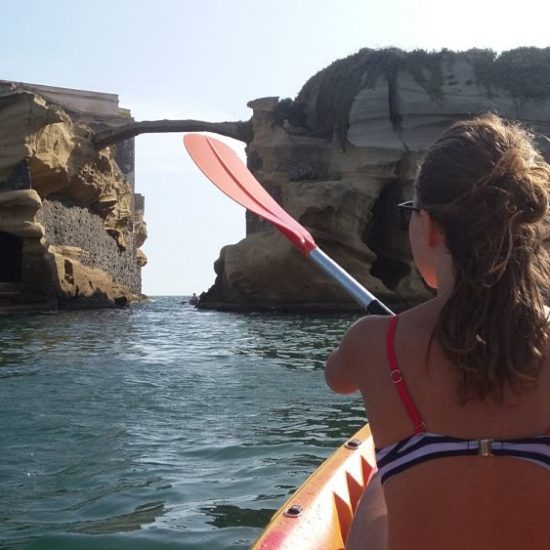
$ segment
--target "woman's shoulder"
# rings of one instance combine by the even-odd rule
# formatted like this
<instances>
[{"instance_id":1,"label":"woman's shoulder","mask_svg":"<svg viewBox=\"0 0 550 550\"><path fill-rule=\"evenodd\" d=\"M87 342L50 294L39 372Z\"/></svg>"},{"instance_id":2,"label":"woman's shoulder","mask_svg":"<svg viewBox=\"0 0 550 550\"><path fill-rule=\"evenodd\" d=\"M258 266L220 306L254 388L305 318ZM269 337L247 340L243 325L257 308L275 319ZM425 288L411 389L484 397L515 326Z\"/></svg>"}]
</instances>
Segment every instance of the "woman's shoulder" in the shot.
<instances>
[{"instance_id":1,"label":"woman's shoulder","mask_svg":"<svg viewBox=\"0 0 550 550\"><path fill-rule=\"evenodd\" d=\"M409 337L414 338L414 332L425 330L430 326L434 324L440 309L439 305L431 302L426 302L399 314L394 317L375 315L369 315L358 320L349 328L342 342L343 346L347 348L349 352L356 351L360 352L366 348L373 350L379 348L385 352L387 339L392 321L396 324L396 330L400 335L400 342Z\"/></svg>"},{"instance_id":2,"label":"woman's shoulder","mask_svg":"<svg viewBox=\"0 0 550 550\"><path fill-rule=\"evenodd\" d=\"M369 340L379 341L380 336L386 333L393 317L389 316L373 315L369 315L358 320L349 328L344 338L343 342L350 343L359 343L363 345Z\"/></svg>"},{"instance_id":3,"label":"woman's shoulder","mask_svg":"<svg viewBox=\"0 0 550 550\"><path fill-rule=\"evenodd\" d=\"M370 363L374 360L379 361L386 353L386 341L389 333L390 323L399 321L397 317L372 315L363 318L354 323L347 332L343 340L341 345L352 362L365 363Z\"/></svg>"},{"instance_id":4,"label":"woman's shoulder","mask_svg":"<svg viewBox=\"0 0 550 550\"><path fill-rule=\"evenodd\" d=\"M397 348L409 340L413 341L417 340L418 333L417 328L425 324L423 320L427 318L424 309L431 309L427 304L423 304L396 317L372 315L361 318L350 327L343 338L338 349L331 354L328 359L325 374L328 385L335 391L339 393L350 393L359 389L376 386L376 379L386 375L388 344ZM392 319L397 323L397 336L389 330ZM387 340L393 334L394 338Z\"/></svg>"},{"instance_id":5,"label":"woman's shoulder","mask_svg":"<svg viewBox=\"0 0 550 550\"><path fill-rule=\"evenodd\" d=\"M351 393L361 388L366 367L373 359L380 357L380 341L387 329L390 319L386 316L368 316L358 320L349 328L342 340L339 347L329 356L325 370L326 383L337 393Z\"/></svg>"}]
</instances>

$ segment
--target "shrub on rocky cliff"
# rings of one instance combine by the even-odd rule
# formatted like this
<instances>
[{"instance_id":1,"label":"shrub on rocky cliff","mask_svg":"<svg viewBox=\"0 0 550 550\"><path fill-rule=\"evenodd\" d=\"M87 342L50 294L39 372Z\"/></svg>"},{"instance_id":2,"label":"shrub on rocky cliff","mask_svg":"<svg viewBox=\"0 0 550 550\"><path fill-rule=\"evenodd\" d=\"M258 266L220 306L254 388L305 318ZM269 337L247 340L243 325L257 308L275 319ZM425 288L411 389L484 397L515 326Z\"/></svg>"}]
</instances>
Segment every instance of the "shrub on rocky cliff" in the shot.
<instances>
[{"instance_id":1,"label":"shrub on rocky cliff","mask_svg":"<svg viewBox=\"0 0 550 550\"><path fill-rule=\"evenodd\" d=\"M279 125L283 125L284 121L286 120L294 126L303 127L306 125L305 104L297 101L293 101L291 98L286 98L279 101L273 112L275 120Z\"/></svg>"},{"instance_id":2,"label":"shrub on rocky cliff","mask_svg":"<svg viewBox=\"0 0 550 550\"><path fill-rule=\"evenodd\" d=\"M543 49L528 47L524 47L504 52L494 60L491 75L491 83L508 91L514 96L522 100L532 99L536 100L550 98L550 48Z\"/></svg>"},{"instance_id":3,"label":"shrub on rocky cliff","mask_svg":"<svg viewBox=\"0 0 550 550\"><path fill-rule=\"evenodd\" d=\"M314 136L329 137L336 134L344 146L349 125L349 116L353 102L360 90L366 87L373 88L380 77L386 79L391 86L400 70L408 72L434 100L443 99L443 62L463 58L474 64L478 84L484 85L489 96L497 89L504 89L520 100L550 98L550 48L541 49L524 47L504 52L498 56L493 50L473 49L463 52L447 50L435 51L416 50L408 52L395 48L376 50L365 48L346 58L336 61L309 79L299 93L295 102L283 105L287 109L300 104L302 125Z\"/></svg>"}]
</instances>

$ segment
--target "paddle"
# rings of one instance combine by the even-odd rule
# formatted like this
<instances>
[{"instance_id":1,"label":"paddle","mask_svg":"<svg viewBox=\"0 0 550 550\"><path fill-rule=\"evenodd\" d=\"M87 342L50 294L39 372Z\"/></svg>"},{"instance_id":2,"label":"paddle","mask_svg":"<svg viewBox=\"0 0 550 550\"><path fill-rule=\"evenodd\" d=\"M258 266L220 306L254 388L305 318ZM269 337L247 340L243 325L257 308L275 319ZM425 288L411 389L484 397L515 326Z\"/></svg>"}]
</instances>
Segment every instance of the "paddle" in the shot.
<instances>
[{"instance_id":1,"label":"paddle","mask_svg":"<svg viewBox=\"0 0 550 550\"><path fill-rule=\"evenodd\" d=\"M393 315L392 311L379 301L355 279L318 248L311 234L285 211L260 184L231 148L217 139L201 134L187 134L184 138L184 143L188 152L201 171L223 192L238 203L271 223L301 251L304 255L312 260L320 267L359 303L368 313Z\"/></svg>"}]
</instances>

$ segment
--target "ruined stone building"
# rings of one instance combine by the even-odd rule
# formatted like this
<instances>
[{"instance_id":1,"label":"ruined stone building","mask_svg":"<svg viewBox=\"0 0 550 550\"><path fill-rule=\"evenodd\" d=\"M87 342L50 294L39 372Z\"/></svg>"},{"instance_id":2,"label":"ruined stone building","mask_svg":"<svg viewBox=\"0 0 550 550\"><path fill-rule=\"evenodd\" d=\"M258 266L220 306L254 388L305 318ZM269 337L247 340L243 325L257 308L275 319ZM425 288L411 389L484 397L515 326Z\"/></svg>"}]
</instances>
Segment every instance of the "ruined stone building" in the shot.
<instances>
[{"instance_id":1,"label":"ruined stone building","mask_svg":"<svg viewBox=\"0 0 550 550\"><path fill-rule=\"evenodd\" d=\"M130 139L110 148L97 152L90 141L93 130L119 125L131 120L130 111L119 108L117 95L28 84L0 81L0 311L20 311L72 307L98 307L125 304L140 297L141 291L141 268L147 261L140 248L146 237L146 227L143 218L144 198L134 192L134 141Z\"/></svg>"}]
</instances>

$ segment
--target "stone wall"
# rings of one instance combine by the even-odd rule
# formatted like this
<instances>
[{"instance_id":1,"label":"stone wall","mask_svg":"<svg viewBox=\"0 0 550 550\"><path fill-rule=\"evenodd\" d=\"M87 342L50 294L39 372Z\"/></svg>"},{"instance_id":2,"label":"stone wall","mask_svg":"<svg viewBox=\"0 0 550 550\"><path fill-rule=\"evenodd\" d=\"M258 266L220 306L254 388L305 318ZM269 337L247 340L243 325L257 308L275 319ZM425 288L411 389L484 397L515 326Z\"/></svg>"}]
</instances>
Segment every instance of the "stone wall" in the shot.
<instances>
[{"instance_id":1,"label":"stone wall","mask_svg":"<svg viewBox=\"0 0 550 550\"><path fill-rule=\"evenodd\" d=\"M141 291L141 269L137 259L133 235L130 233L126 240L128 245L125 250L121 250L114 239L105 231L103 220L100 216L76 204L65 197L51 196L43 200L42 208L37 215L37 219L44 227L47 244L59 247L74 247L81 250L73 251L80 263L85 266L102 270L110 274L115 282L128 288L138 295Z\"/></svg>"}]
</instances>

